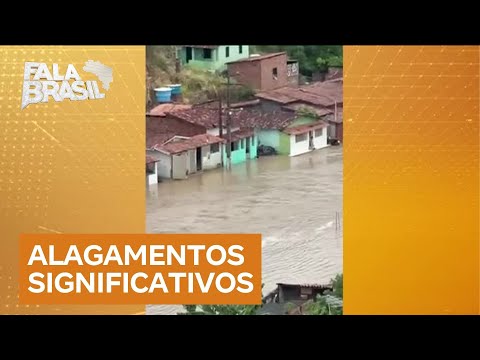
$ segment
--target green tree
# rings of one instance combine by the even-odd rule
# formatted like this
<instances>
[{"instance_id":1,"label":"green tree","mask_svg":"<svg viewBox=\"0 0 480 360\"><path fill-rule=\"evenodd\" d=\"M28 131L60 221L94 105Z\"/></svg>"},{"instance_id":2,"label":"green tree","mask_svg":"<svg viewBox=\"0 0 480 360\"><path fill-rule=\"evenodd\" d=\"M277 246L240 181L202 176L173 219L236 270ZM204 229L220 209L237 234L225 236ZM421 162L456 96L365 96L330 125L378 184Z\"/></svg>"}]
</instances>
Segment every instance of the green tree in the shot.
<instances>
[{"instance_id":1,"label":"green tree","mask_svg":"<svg viewBox=\"0 0 480 360\"><path fill-rule=\"evenodd\" d=\"M261 308L261 305L185 305L184 308L186 312L184 313L179 313L179 315L255 315L258 309Z\"/></svg>"},{"instance_id":2,"label":"green tree","mask_svg":"<svg viewBox=\"0 0 480 360\"><path fill-rule=\"evenodd\" d=\"M300 68L300 74L307 76L311 76L313 72L320 71L325 71L330 66L342 66L343 62L343 47L336 45L308 45L304 46L294 45L265 45L261 46L252 46L251 53L265 53L286 51L289 57L298 61Z\"/></svg>"},{"instance_id":3,"label":"green tree","mask_svg":"<svg viewBox=\"0 0 480 360\"><path fill-rule=\"evenodd\" d=\"M306 308L305 311L307 315L343 315L343 274L338 274L335 278L331 280L333 290L322 295L318 295L314 302L310 303Z\"/></svg>"}]
</instances>

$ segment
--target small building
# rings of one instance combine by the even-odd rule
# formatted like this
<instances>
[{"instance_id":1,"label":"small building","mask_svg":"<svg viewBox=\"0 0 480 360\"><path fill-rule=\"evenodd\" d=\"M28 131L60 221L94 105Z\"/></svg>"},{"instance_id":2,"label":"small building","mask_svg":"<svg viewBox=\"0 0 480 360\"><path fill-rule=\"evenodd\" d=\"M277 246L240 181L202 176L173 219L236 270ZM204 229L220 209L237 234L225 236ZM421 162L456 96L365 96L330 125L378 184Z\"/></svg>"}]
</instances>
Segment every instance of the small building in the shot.
<instances>
[{"instance_id":1,"label":"small building","mask_svg":"<svg viewBox=\"0 0 480 360\"><path fill-rule=\"evenodd\" d=\"M176 136L160 145L154 146L154 150L158 152L159 163L158 164L158 173L160 177L174 179L186 179L189 175L206 170L217 168L222 166L222 162L221 155L225 141L219 137L207 134L202 134L188 138L186 137Z\"/></svg>"},{"instance_id":2,"label":"small building","mask_svg":"<svg viewBox=\"0 0 480 360\"><path fill-rule=\"evenodd\" d=\"M227 142L229 141L227 127L227 109L222 109L222 114L214 104L213 106L195 106L188 110L180 111L175 111L168 114L167 118L176 119L188 124L196 129L195 131L201 131L212 136L219 136ZM242 126L242 121L246 114L246 109L239 107L235 108L231 108L231 119L232 123L230 128L231 134L231 164L234 165L257 157L258 140L253 127L251 128ZM227 150L223 154L224 164L226 164ZM220 115L222 119L222 127L220 127Z\"/></svg>"},{"instance_id":3,"label":"small building","mask_svg":"<svg viewBox=\"0 0 480 360\"><path fill-rule=\"evenodd\" d=\"M249 57L249 45L185 45L180 47L179 48L177 54L179 60L182 65L187 65L201 68L206 70L217 71L221 72L226 69L226 62L234 61Z\"/></svg>"},{"instance_id":4,"label":"small building","mask_svg":"<svg viewBox=\"0 0 480 360\"><path fill-rule=\"evenodd\" d=\"M248 86L257 91L266 91L282 87L287 86L289 82L287 67L287 56L286 52L279 52L262 55L251 55L250 57L228 62L227 65L229 75L236 80L237 83Z\"/></svg>"},{"instance_id":5,"label":"small building","mask_svg":"<svg viewBox=\"0 0 480 360\"><path fill-rule=\"evenodd\" d=\"M287 61L287 80L288 86L294 87L298 87L299 85L299 75L300 77L299 69L299 65L298 61L290 59L288 60Z\"/></svg>"},{"instance_id":6,"label":"small building","mask_svg":"<svg viewBox=\"0 0 480 360\"><path fill-rule=\"evenodd\" d=\"M294 156L302 154L318 149L324 148L328 146L328 135L327 131L328 127L328 123L315 116L304 116L295 111L286 109L266 112L251 111L248 117L244 116L241 120L243 126L253 127L258 137L258 146L266 146L274 148L278 154L283 155Z\"/></svg>"},{"instance_id":7,"label":"small building","mask_svg":"<svg viewBox=\"0 0 480 360\"><path fill-rule=\"evenodd\" d=\"M152 157L147 155L146 158L146 183L147 187L158 183L158 178L159 176L157 163L158 165L158 160L157 160Z\"/></svg>"},{"instance_id":8,"label":"small building","mask_svg":"<svg viewBox=\"0 0 480 360\"><path fill-rule=\"evenodd\" d=\"M297 88L289 87L285 87L258 93L255 95L261 102L260 106L262 110L266 112L287 109L292 109L300 107L308 107L316 112L321 112L325 115L329 115L327 122L332 126L329 135L330 140L334 140L343 141L343 78L332 80L299 87Z\"/></svg>"},{"instance_id":9,"label":"small building","mask_svg":"<svg viewBox=\"0 0 480 360\"><path fill-rule=\"evenodd\" d=\"M251 129L240 129L231 133L231 164L233 165L244 162L248 160L257 158L258 141L253 130ZM224 153L224 164L228 163L227 162L227 152ZM224 140L225 138L228 142L227 135L224 135Z\"/></svg>"},{"instance_id":10,"label":"small building","mask_svg":"<svg viewBox=\"0 0 480 360\"><path fill-rule=\"evenodd\" d=\"M303 315L306 306L316 299L317 295L324 295L333 289L331 285L305 284L289 284L277 283L277 288L264 297L263 302L264 303L257 313L259 315ZM337 304L342 301L335 298L330 296L327 301Z\"/></svg>"}]
</instances>

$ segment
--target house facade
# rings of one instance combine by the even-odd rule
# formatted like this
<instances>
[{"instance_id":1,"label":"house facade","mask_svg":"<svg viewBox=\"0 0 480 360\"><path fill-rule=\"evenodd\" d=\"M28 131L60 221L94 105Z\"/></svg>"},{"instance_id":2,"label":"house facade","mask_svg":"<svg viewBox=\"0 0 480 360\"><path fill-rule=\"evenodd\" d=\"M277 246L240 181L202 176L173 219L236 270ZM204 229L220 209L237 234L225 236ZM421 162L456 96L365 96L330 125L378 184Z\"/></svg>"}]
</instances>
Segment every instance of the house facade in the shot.
<instances>
[{"instance_id":1,"label":"house facade","mask_svg":"<svg viewBox=\"0 0 480 360\"><path fill-rule=\"evenodd\" d=\"M250 56L250 57L234 61L227 62L227 67L229 75L236 80L237 83L250 87L257 91L266 91L286 86L288 85L287 56L286 52L281 52L262 55Z\"/></svg>"},{"instance_id":2,"label":"house facade","mask_svg":"<svg viewBox=\"0 0 480 360\"><path fill-rule=\"evenodd\" d=\"M222 71L226 69L226 62L234 61L249 57L249 45L185 45L180 47L177 52L177 56L182 65L187 65L213 71Z\"/></svg>"},{"instance_id":3,"label":"house facade","mask_svg":"<svg viewBox=\"0 0 480 360\"><path fill-rule=\"evenodd\" d=\"M277 126L273 124L266 128L258 130L258 138L261 145L273 147L280 155L295 156L300 155L311 151L324 148L328 146L328 123L314 118L302 117L298 117L285 127L281 125Z\"/></svg>"},{"instance_id":4,"label":"house facade","mask_svg":"<svg viewBox=\"0 0 480 360\"><path fill-rule=\"evenodd\" d=\"M226 108L222 115L222 129L220 129L220 114L218 109L214 106L210 107L206 106L196 106L188 110L172 112L167 117L194 126L196 130L201 129L202 133L221 138L226 142L229 141L227 129L227 119ZM243 108L231 110L231 141L230 145L231 165L238 164L257 157L258 138L252 128L245 127L241 126L242 120L246 114ZM225 150L221 156L225 165L227 162L227 151Z\"/></svg>"},{"instance_id":5,"label":"house facade","mask_svg":"<svg viewBox=\"0 0 480 360\"><path fill-rule=\"evenodd\" d=\"M158 165L157 167L158 162L159 161L152 157L147 155L146 158L146 183L147 187L158 183L159 174L158 173Z\"/></svg>"},{"instance_id":6,"label":"house facade","mask_svg":"<svg viewBox=\"0 0 480 360\"><path fill-rule=\"evenodd\" d=\"M154 149L158 154L158 175L163 178L176 179L186 179L190 175L203 171L217 168L222 166L222 160L221 155L223 151L225 140L217 137L206 134L201 134L189 138L177 136L173 138L164 144L155 146Z\"/></svg>"}]
</instances>

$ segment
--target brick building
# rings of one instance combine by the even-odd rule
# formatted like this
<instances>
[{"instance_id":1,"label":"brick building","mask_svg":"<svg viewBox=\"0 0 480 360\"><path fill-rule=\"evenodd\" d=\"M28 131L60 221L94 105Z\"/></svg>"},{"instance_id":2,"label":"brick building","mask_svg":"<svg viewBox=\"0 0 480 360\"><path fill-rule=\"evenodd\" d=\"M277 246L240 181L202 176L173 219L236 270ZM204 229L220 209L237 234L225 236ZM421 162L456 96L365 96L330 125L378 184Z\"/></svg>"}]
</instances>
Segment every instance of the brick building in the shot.
<instances>
[{"instance_id":1,"label":"brick building","mask_svg":"<svg viewBox=\"0 0 480 360\"><path fill-rule=\"evenodd\" d=\"M283 52L263 55L251 56L247 58L227 63L227 67L230 77L234 79L240 84L248 86L257 91L267 91L286 86L289 84L289 81L287 69L287 54Z\"/></svg>"}]
</instances>

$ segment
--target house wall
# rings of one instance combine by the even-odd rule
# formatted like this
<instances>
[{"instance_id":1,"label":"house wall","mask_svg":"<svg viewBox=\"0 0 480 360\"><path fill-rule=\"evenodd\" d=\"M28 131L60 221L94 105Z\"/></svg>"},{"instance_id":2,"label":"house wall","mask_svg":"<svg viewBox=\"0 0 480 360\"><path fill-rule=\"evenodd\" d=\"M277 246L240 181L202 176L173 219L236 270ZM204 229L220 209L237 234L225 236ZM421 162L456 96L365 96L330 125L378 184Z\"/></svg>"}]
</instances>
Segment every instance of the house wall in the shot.
<instances>
[{"instance_id":1,"label":"house wall","mask_svg":"<svg viewBox=\"0 0 480 360\"><path fill-rule=\"evenodd\" d=\"M279 147L277 148L277 152L281 155L290 155L290 147L291 149L290 142L290 137L289 135L279 131L279 139L280 139L279 143Z\"/></svg>"},{"instance_id":2,"label":"house wall","mask_svg":"<svg viewBox=\"0 0 480 360\"><path fill-rule=\"evenodd\" d=\"M328 146L328 141L327 143L328 137L328 128L324 128L322 129L318 129L314 130L314 137L313 141L315 149L319 149L324 148ZM320 137L316 137L315 134L317 131L321 131L321 135L322 134Z\"/></svg>"},{"instance_id":3,"label":"house wall","mask_svg":"<svg viewBox=\"0 0 480 360\"><path fill-rule=\"evenodd\" d=\"M222 152L223 144L219 144L219 151L215 153L211 153L211 145L209 145L202 147L202 168L203 170L207 170L220 167L222 162L222 160L221 156Z\"/></svg>"},{"instance_id":4,"label":"house wall","mask_svg":"<svg viewBox=\"0 0 480 360\"><path fill-rule=\"evenodd\" d=\"M147 137L158 134L167 133L172 133L178 136L192 137L193 136L206 133L205 127L185 121L186 120L179 119L170 115L165 116L167 117L147 117Z\"/></svg>"},{"instance_id":5,"label":"house wall","mask_svg":"<svg viewBox=\"0 0 480 360\"><path fill-rule=\"evenodd\" d=\"M217 49L218 55L217 60L215 66L215 70L220 71L227 69L225 63L238 60L249 57L249 45L242 45L242 54L239 53L239 45L221 45ZM226 47L229 46L229 57L226 57Z\"/></svg>"},{"instance_id":6,"label":"house wall","mask_svg":"<svg viewBox=\"0 0 480 360\"><path fill-rule=\"evenodd\" d=\"M280 143L279 131L278 130L266 129L262 129L258 131L258 143L259 145L270 146L276 149L279 147Z\"/></svg>"},{"instance_id":7,"label":"house wall","mask_svg":"<svg viewBox=\"0 0 480 360\"><path fill-rule=\"evenodd\" d=\"M187 162L187 166L188 174L193 174L197 172L196 164L197 166L196 157L196 149L192 149L194 150L190 150L186 151Z\"/></svg>"},{"instance_id":8,"label":"house wall","mask_svg":"<svg viewBox=\"0 0 480 360\"><path fill-rule=\"evenodd\" d=\"M246 147L246 139L237 140L239 143L239 148L236 150L231 152L231 163L232 165L244 162L248 159L253 159L257 157L257 150L258 138L256 138L255 141L255 145L250 147L250 152L247 158ZM227 164L227 152L225 148L224 155L224 164Z\"/></svg>"},{"instance_id":9,"label":"house wall","mask_svg":"<svg viewBox=\"0 0 480 360\"><path fill-rule=\"evenodd\" d=\"M299 67L298 62L290 62L292 63L287 63L287 77L288 85L290 86L297 87L299 84Z\"/></svg>"},{"instance_id":10,"label":"house wall","mask_svg":"<svg viewBox=\"0 0 480 360\"><path fill-rule=\"evenodd\" d=\"M245 85L255 90L260 91L262 90L261 71L261 66L260 61L245 61L247 62L233 63L227 65L229 74L233 78L240 84Z\"/></svg>"},{"instance_id":11,"label":"house wall","mask_svg":"<svg viewBox=\"0 0 480 360\"><path fill-rule=\"evenodd\" d=\"M146 178L147 184L147 185L151 185L159 183L158 182L158 163L154 163L154 173L152 174L147 174L147 180Z\"/></svg>"},{"instance_id":12,"label":"house wall","mask_svg":"<svg viewBox=\"0 0 480 360\"><path fill-rule=\"evenodd\" d=\"M288 84L287 73L287 54L281 55L269 58L259 61L261 66L261 90L266 91L286 86ZM272 72L274 68L277 68L277 75L275 79Z\"/></svg>"},{"instance_id":13,"label":"house wall","mask_svg":"<svg viewBox=\"0 0 480 360\"><path fill-rule=\"evenodd\" d=\"M250 151L249 156L250 154L250 159L254 159L257 158L258 150L258 137L255 133L251 138L250 136Z\"/></svg>"},{"instance_id":14,"label":"house wall","mask_svg":"<svg viewBox=\"0 0 480 360\"><path fill-rule=\"evenodd\" d=\"M162 178L171 178L171 156L166 154L162 153L159 152L157 156L159 160L157 164L157 166L158 176Z\"/></svg>"},{"instance_id":15,"label":"house wall","mask_svg":"<svg viewBox=\"0 0 480 360\"><path fill-rule=\"evenodd\" d=\"M309 141L308 134L307 132L306 140L300 142L296 142L296 135L290 135L290 156L294 156L306 153L310 151L309 146Z\"/></svg>"}]
</instances>

